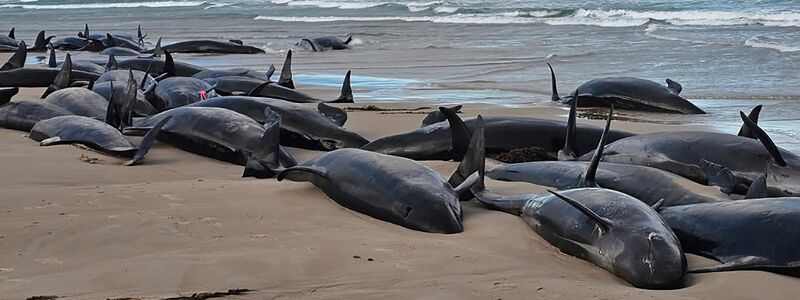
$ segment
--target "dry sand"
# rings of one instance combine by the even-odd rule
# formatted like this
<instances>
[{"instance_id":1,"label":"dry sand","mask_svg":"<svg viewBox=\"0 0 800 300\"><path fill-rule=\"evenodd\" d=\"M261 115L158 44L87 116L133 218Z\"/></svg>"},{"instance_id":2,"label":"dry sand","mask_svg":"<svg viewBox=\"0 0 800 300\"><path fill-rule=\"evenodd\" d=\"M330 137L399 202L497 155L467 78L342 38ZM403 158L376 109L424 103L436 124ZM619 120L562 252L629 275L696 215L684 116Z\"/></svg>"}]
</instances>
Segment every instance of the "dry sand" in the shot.
<instances>
[{"instance_id":1,"label":"dry sand","mask_svg":"<svg viewBox=\"0 0 800 300\"><path fill-rule=\"evenodd\" d=\"M22 132L0 129L0 295L0 299L23 299L33 296L51 295L72 299L98 299L128 297L153 299L242 288L255 291L232 299L301 298L324 299L360 298L433 299L749 299L797 299L800 294L800 279L765 272L750 271L689 275L685 289L665 291L642 290L585 261L562 254L535 234L519 217L483 209L473 201L464 203L465 232L452 235L431 234L413 231L342 208L310 184L239 178L243 168L192 154L156 142L143 166L123 167L120 160L73 146L40 147ZM370 139L416 129L424 115L351 112L346 126ZM464 117L476 115L521 115L562 118L566 111L555 107L514 108L474 105L464 108ZM642 132L689 129L685 126L614 122L613 128ZM544 190L533 185L490 182L490 187L507 193ZM425 162L446 177L455 169L455 162ZM316 156L317 152L291 149L300 161ZM26 89L17 98L37 98L42 89ZM714 262L690 255L690 267ZM419 107L425 104L376 104L382 107ZM714 188L702 188L703 192L715 194ZM600 125L599 121L580 121Z\"/></svg>"}]
</instances>

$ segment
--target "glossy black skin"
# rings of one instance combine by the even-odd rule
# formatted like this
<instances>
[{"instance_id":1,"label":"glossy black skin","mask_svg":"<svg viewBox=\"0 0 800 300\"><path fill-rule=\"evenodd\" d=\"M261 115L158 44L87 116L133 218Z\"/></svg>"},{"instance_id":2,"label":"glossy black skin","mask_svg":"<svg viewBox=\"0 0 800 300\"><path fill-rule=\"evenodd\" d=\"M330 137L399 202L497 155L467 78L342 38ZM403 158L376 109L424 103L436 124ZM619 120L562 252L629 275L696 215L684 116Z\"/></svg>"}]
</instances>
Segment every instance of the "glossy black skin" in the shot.
<instances>
[{"instance_id":1,"label":"glossy black skin","mask_svg":"<svg viewBox=\"0 0 800 300\"><path fill-rule=\"evenodd\" d=\"M38 121L54 117L61 116L71 115L72 113L62 108L40 100L25 100L21 101L15 101L0 105L0 127L28 132Z\"/></svg>"},{"instance_id":2,"label":"glossy black skin","mask_svg":"<svg viewBox=\"0 0 800 300\"><path fill-rule=\"evenodd\" d=\"M266 130L262 125L251 118L228 109L201 107L181 107L168 110L144 119L134 121L134 127L151 128L168 115L173 117L164 126L159 134L157 139L183 150L204 156L240 165L245 165ZM129 130L123 132L128 134Z\"/></svg>"},{"instance_id":3,"label":"glossy black skin","mask_svg":"<svg viewBox=\"0 0 800 300\"><path fill-rule=\"evenodd\" d=\"M463 231L461 207L455 191L438 173L424 165L412 160L355 149L341 149L326 153L300 165L316 168L322 172L323 176L316 174L288 169L279 174L279 180L286 178L293 181L309 181L321 189L332 199L343 206L375 218L416 230L435 233L458 233Z\"/></svg>"},{"instance_id":4,"label":"glossy black skin","mask_svg":"<svg viewBox=\"0 0 800 300\"><path fill-rule=\"evenodd\" d=\"M533 147L538 147L552 153L557 153L564 145L566 133L567 123L562 121L523 117L485 117L486 133L486 150L487 154L507 152L514 149ZM394 155L419 160L460 160L460 157L453 157L451 133L449 123L445 121L426 126L410 132L382 138L365 145L362 149L380 153ZM576 152L585 153L595 149L603 130L599 127L577 124L577 137ZM633 135L634 134L620 131L610 131L608 140L612 141ZM474 118L465 120L466 125L473 131L476 122Z\"/></svg>"},{"instance_id":5,"label":"glossy black skin","mask_svg":"<svg viewBox=\"0 0 800 300\"><path fill-rule=\"evenodd\" d=\"M245 77L250 79L259 80L263 82L267 80L265 73L261 73L257 71L251 69L245 68L232 68L234 69L222 70L208 70L199 72L193 75L192 77L205 80L205 79L225 77L233 76L238 77Z\"/></svg>"},{"instance_id":6,"label":"glossy black skin","mask_svg":"<svg viewBox=\"0 0 800 300\"><path fill-rule=\"evenodd\" d=\"M19 41L16 40L5 35L0 35L0 45L5 46L9 46L7 47L12 48L15 50L19 45Z\"/></svg>"},{"instance_id":7,"label":"glossy black skin","mask_svg":"<svg viewBox=\"0 0 800 300\"><path fill-rule=\"evenodd\" d=\"M203 79L207 83L215 86L215 90L224 95L247 94L257 87L269 81L262 79L257 79L246 76L224 76L220 77Z\"/></svg>"},{"instance_id":8,"label":"glossy black skin","mask_svg":"<svg viewBox=\"0 0 800 300\"><path fill-rule=\"evenodd\" d=\"M192 104L191 107L216 107L229 109L248 116L260 123L265 123L264 111L266 107L281 115L281 145L316 150L333 150L341 148L360 147L368 143L366 139L355 133L343 128L324 116L318 111L303 105L288 102L281 100L257 97L233 96L226 96L212 98Z\"/></svg>"},{"instance_id":9,"label":"glossy black skin","mask_svg":"<svg viewBox=\"0 0 800 300\"><path fill-rule=\"evenodd\" d=\"M149 74L161 75L159 74L165 73L164 66L165 64L163 60L148 58L135 58L131 59L123 60L118 61L118 69L123 70L131 69L141 71L147 71L149 66L150 68ZM185 76L190 77L197 73L208 69L202 67L178 61L175 61L175 76Z\"/></svg>"},{"instance_id":10,"label":"glossy black skin","mask_svg":"<svg viewBox=\"0 0 800 300\"><path fill-rule=\"evenodd\" d=\"M128 157L132 157L138 150L135 146L130 143L118 130L102 121L81 116L60 116L37 122L32 128L29 135L30 138L38 142L53 137L59 137L64 141L83 144L97 150L111 154Z\"/></svg>"},{"instance_id":11,"label":"glossy black skin","mask_svg":"<svg viewBox=\"0 0 800 300\"><path fill-rule=\"evenodd\" d=\"M800 217L800 198L770 198L741 200L713 203L705 203L664 208L659 211L678 237L686 252L705 256L732 265L728 270L765 270L800 277Z\"/></svg>"},{"instance_id":12,"label":"glossy black skin","mask_svg":"<svg viewBox=\"0 0 800 300\"><path fill-rule=\"evenodd\" d=\"M162 46L162 49L171 53L210 53L233 54L254 54L265 53L265 50L251 46L242 45L225 41L203 40L192 40L188 41L183 41L168 45ZM141 53L152 53L153 49L152 50L144 51Z\"/></svg>"},{"instance_id":13,"label":"glossy black skin","mask_svg":"<svg viewBox=\"0 0 800 300\"><path fill-rule=\"evenodd\" d=\"M293 89L279 85L276 83L271 83L267 85L257 93L249 96L262 97L280 99L297 103L310 103L327 102L324 100L318 99L294 89ZM352 99L348 102L352 103Z\"/></svg>"},{"instance_id":14,"label":"glossy black skin","mask_svg":"<svg viewBox=\"0 0 800 300\"><path fill-rule=\"evenodd\" d=\"M54 92L47 96L44 101L63 108L75 115L87 117L101 120L105 119L109 101L101 95L85 88L71 87L69 88L61 89Z\"/></svg>"},{"instance_id":15,"label":"glossy black skin","mask_svg":"<svg viewBox=\"0 0 800 300\"><path fill-rule=\"evenodd\" d=\"M315 51L336 50L343 50L349 48L347 44L342 40L335 36L329 35L307 39L314 43L313 47L310 45L308 45L308 41L302 40L296 43L296 45Z\"/></svg>"},{"instance_id":16,"label":"glossy black skin","mask_svg":"<svg viewBox=\"0 0 800 300\"><path fill-rule=\"evenodd\" d=\"M112 70L104 73L99 77L97 79L95 83L99 83L112 81L119 82L127 82L129 77L129 70L120 68L117 70ZM144 71L133 70L134 79L137 83L141 83L146 77L146 82L145 87L155 83L155 79L147 73L143 72Z\"/></svg>"},{"instance_id":17,"label":"glossy black skin","mask_svg":"<svg viewBox=\"0 0 800 300\"><path fill-rule=\"evenodd\" d=\"M567 254L589 261L606 270L621 277L636 287L654 289L679 287L682 283L687 265L679 240L659 214L646 204L626 194L601 188L579 188L560 192L561 195L571 198L587 207L613 224L609 227L604 227L568 203L552 195L536 197L528 201L523 208L521 216L540 236Z\"/></svg>"},{"instance_id":18,"label":"glossy black skin","mask_svg":"<svg viewBox=\"0 0 800 300\"><path fill-rule=\"evenodd\" d=\"M89 61L72 61L72 70L75 71L75 70L88 72L100 75L106 72L105 67L94 63ZM60 70L64 62L59 62L55 68Z\"/></svg>"},{"instance_id":19,"label":"glossy black skin","mask_svg":"<svg viewBox=\"0 0 800 300\"><path fill-rule=\"evenodd\" d=\"M663 199L662 207L687 204L712 202L730 200L722 195L715 197L706 196L692 192L688 187L697 184L684 178L659 169L641 166L610 163L600 163L596 175L597 184L604 188L621 192L634 197L651 206ZM559 161L542 161L500 165L488 172L487 176L496 180L506 181L525 182L556 188L560 190L574 188L589 164L588 162Z\"/></svg>"},{"instance_id":20,"label":"glossy black skin","mask_svg":"<svg viewBox=\"0 0 800 300\"><path fill-rule=\"evenodd\" d=\"M154 92L155 97L151 101L157 109L161 111L194 103L201 101L200 95L200 91L208 91L207 96L210 98L215 96L212 86L201 80L190 77L169 77L159 82L156 86Z\"/></svg>"},{"instance_id":21,"label":"glossy black skin","mask_svg":"<svg viewBox=\"0 0 800 300\"><path fill-rule=\"evenodd\" d=\"M677 92L664 85L645 79L626 77L612 77L591 80L579 86L576 91L581 100L577 107L608 107L612 104L619 109L672 113L693 114L704 114L705 112L687 100L679 96ZM568 104L572 102L572 97L565 97L563 103Z\"/></svg>"},{"instance_id":22,"label":"glossy black skin","mask_svg":"<svg viewBox=\"0 0 800 300\"><path fill-rule=\"evenodd\" d=\"M137 56L141 55L141 53L135 50L123 47L110 47L101 51L100 53L104 55L115 55L116 57L129 56Z\"/></svg>"},{"instance_id":23,"label":"glossy black skin","mask_svg":"<svg viewBox=\"0 0 800 300\"><path fill-rule=\"evenodd\" d=\"M76 50L80 49L84 47L89 43L86 39L79 37L69 36L71 37L65 37L54 40L52 44L55 49L64 50Z\"/></svg>"},{"instance_id":24,"label":"glossy black skin","mask_svg":"<svg viewBox=\"0 0 800 300\"><path fill-rule=\"evenodd\" d=\"M658 132L629 137L608 144L604 151L604 161L620 163L647 165L677 174L702 184L707 184L708 176L701 168L704 159L728 168L733 174L746 180L751 181L764 173L768 174L767 182L770 195L777 196L800 195L800 157L786 150L779 149L788 166L784 167L777 165L761 142L755 139L715 132ZM591 155L585 155L579 160L589 160Z\"/></svg>"},{"instance_id":25,"label":"glossy black skin","mask_svg":"<svg viewBox=\"0 0 800 300\"><path fill-rule=\"evenodd\" d=\"M111 87L113 82L114 95L120 95L124 94L125 88L127 85L126 81L107 81L107 82L94 83L93 91L102 96L107 100L111 99L112 91ZM139 116L148 116L153 115L159 112L148 100L148 98L142 90L137 91L136 102L134 108L134 113Z\"/></svg>"},{"instance_id":26,"label":"glossy black skin","mask_svg":"<svg viewBox=\"0 0 800 300\"><path fill-rule=\"evenodd\" d=\"M3 86L14 87L47 87L52 84L56 76L60 71L60 69L52 68L26 67L15 69L0 71L0 82ZM90 81L95 80L100 76L99 74L78 70L73 70L70 74L70 78L72 82L79 81Z\"/></svg>"}]
</instances>

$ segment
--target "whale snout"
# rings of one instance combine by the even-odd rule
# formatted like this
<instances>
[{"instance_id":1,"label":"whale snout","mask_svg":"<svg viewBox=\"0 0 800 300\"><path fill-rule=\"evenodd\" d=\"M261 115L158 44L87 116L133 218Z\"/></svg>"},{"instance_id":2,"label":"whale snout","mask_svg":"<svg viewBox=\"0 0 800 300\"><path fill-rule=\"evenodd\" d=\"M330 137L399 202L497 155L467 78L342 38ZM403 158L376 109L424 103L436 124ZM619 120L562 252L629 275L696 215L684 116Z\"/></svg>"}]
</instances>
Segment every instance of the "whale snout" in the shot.
<instances>
[{"instance_id":1,"label":"whale snout","mask_svg":"<svg viewBox=\"0 0 800 300\"><path fill-rule=\"evenodd\" d=\"M650 289L670 289L679 288L683 286L687 265L686 259L678 241L673 234L666 234L650 233L637 245L628 251L626 256L624 265L627 270L622 270L621 275L633 285L639 288ZM634 246L630 244L626 246Z\"/></svg>"}]
</instances>

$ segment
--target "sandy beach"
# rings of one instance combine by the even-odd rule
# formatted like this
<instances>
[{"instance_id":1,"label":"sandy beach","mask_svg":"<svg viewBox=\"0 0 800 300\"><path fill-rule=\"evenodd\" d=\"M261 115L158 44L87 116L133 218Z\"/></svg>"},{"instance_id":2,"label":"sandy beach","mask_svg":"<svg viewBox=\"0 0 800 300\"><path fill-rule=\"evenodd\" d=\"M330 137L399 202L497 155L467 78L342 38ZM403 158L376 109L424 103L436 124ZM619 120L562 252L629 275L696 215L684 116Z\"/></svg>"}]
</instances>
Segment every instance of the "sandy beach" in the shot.
<instances>
[{"instance_id":1,"label":"sandy beach","mask_svg":"<svg viewBox=\"0 0 800 300\"><path fill-rule=\"evenodd\" d=\"M242 167L191 154L157 142L142 166L122 167L121 160L74 146L40 147L22 132L0 129L0 183L3 193L0 210L0 299L24 299L34 296L55 296L71 299L96 299L117 298L156 299L245 288L252 291L229 299L340 299L344 298L397 299L796 299L800 293L799 279L765 272L751 271L688 275L686 288L666 291L642 290L585 261L565 255L535 234L519 217L484 209L473 201L464 203L465 232L452 235L431 234L413 231L345 209L310 184L240 178ZM370 139L415 129L424 115L365 111L349 113L347 127ZM508 108L484 105L468 105L462 116L487 115L524 115L561 119L567 111L552 107ZM613 122L613 127L637 132L700 129L695 127ZM543 188L527 184L492 182L489 187L505 193L544 192ZM425 163L447 177L457 164L434 161ZM301 161L315 156L319 152L290 149ZM689 255L690 267L715 263L707 259ZM417 103L376 105L397 108L435 107ZM28 88L16 98L35 97L42 91ZM718 193L714 188L703 189L702 193ZM369 103L358 103L340 106L360 107ZM336 92L317 88L318 93ZM600 121L579 120L597 125Z\"/></svg>"}]
</instances>

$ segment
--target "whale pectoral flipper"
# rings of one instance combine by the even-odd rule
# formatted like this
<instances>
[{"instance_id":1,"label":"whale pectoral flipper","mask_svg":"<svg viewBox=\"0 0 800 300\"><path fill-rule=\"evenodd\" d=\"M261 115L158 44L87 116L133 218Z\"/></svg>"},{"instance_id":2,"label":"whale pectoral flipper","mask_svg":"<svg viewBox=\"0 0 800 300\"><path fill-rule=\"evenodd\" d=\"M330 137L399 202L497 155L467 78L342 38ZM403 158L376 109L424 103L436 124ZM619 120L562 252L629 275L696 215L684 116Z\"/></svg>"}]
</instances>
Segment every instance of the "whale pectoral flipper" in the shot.
<instances>
[{"instance_id":1,"label":"whale pectoral flipper","mask_svg":"<svg viewBox=\"0 0 800 300\"><path fill-rule=\"evenodd\" d=\"M275 176L280 170L281 165L280 162L282 153L280 150L280 130L281 118L278 113L268 108L264 111L266 118L265 130L264 133L255 146L253 151L247 161L242 177L271 178Z\"/></svg>"},{"instance_id":2,"label":"whale pectoral flipper","mask_svg":"<svg viewBox=\"0 0 800 300\"><path fill-rule=\"evenodd\" d=\"M785 167L788 165L782 156L778 148L774 143L767 133L762 129L742 112L740 110L740 115L746 127L751 130L758 139L762 143L773 159L779 166Z\"/></svg>"},{"instance_id":3,"label":"whale pectoral flipper","mask_svg":"<svg viewBox=\"0 0 800 300\"><path fill-rule=\"evenodd\" d=\"M723 262L722 264L712 266L695 268L687 270L687 273L703 273L720 272L738 270L754 270L779 269L792 268L791 264L786 266L781 266L770 263L767 258L750 256L745 256ZM797 266L793 267L797 269Z\"/></svg>"},{"instance_id":4,"label":"whale pectoral flipper","mask_svg":"<svg viewBox=\"0 0 800 300\"><path fill-rule=\"evenodd\" d=\"M643 156L628 154L612 154L606 153L603 158L603 162L607 162L638 165L652 167L664 170L691 180L704 185L708 184L708 177L704 171L699 166L686 164L665 158L652 156L651 155Z\"/></svg>"},{"instance_id":5,"label":"whale pectoral flipper","mask_svg":"<svg viewBox=\"0 0 800 300\"><path fill-rule=\"evenodd\" d=\"M680 92L682 91L682 87L681 84L668 78L666 80L667 86L670 90L674 91L676 95L681 93Z\"/></svg>"},{"instance_id":6,"label":"whale pectoral flipper","mask_svg":"<svg viewBox=\"0 0 800 300\"><path fill-rule=\"evenodd\" d=\"M753 123L758 124L758 121L762 107L762 105L757 105L752 109L748 115L748 117ZM747 127L744 123L741 127L739 133L738 131L738 136L746 137L754 139L758 139L754 132Z\"/></svg>"},{"instance_id":7,"label":"whale pectoral flipper","mask_svg":"<svg viewBox=\"0 0 800 300\"><path fill-rule=\"evenodd\" d=\"M312 181L314 177L328 178L327 172L324 168L309 166L296 166L287 168L278 173L277 180L280 181L287 179L293 181L301 182L303 181L307 182Z\"/></svg>"},{"instance_id":8,"label":"whale pectoral flipper","mask_svg":"<svg viewBox=\"0 0 800 300\"><path fill-rule=\"evenodd\" d=\"M480 180L480 175L478 171L476 171L465 179L461 184L454 188L456 195L460 197L460 196L465 194L469 192L472 186L479 182Z\"/></svg>"},{"instance_id":9,"label":"whale pectoral flipper","mask_svg":"<svg viewBox=\"0 0 800 300\"><path fill-rule=\"evenodd\" d=\"M62 139L57 136L53 136L55 137L48 138L41 141L40 142L40 146L50 146L54 145L67 144L72 143L68 141L62 141Z\"/></svg>"},{"instance_id":10,"label":"whale pectoral flipper","mask_svg":"<svg viewBox=\"0 0 800 300\"><path fill-rule=\"evenodd\" d=\"M558 198L566 202L577 209L582 212L600 225L606 229L608 229L613 225L612 221L599 215L586 206L579 202L575 200L568 197L562 195L552 190L547 190L552 194Z\"/></svg>"},{"instance_id":11,"label":"whale pectoral flipper","mask_svg":"<svg viewBox=\"0 0 800 300\"><path fill-rule=\"evenodd\" d=\"M343 43L343 44L348 45L352 42L353 38L352 36L348 36L348 37Z\"/></svg>"},{"instance_id":12,"label":"whale pectoral flipper","mask_svg":"<svg viewBox=\"0 0 800 300\"><path fill-rule=\"evenodd\" d=\"M149 130L140 143L137 150L132 158L123 165L132 166L138 164L141 160L147 153L151 147L154 141L163 127L173 116L167 116L156 124L153 128Z\"/></svg>"},{"instance_id":13,"label":"whale pectoral flipper","mask_svg":"<svg viewBox=\"0 0 800 300\"><path fill-rule=\"evenodd\" d=\"M707 184L720 187L721 192L730 195L731 193L740 194L746 193L748 185L746 184L747 180L732 173L728 168L713 162L703 159L700 166L708 177Z\"/></svg>"},{"instance_id":14,"label":"whale pectoral flipper","mask_svg":"<svg viewBox=\"0 0 800 300\"><path fill-rule=\"evenodd\" d=\"M575 160L577 157L574 148L576 137L576 123L577 103L578 99L577 90L571 95L573 100L571 103L568 118L565 142L564 146L558 153L558 161L564 161Z\"/></svg>"},{"instance_id":15,"label":"whale pectoral flipper","mask_svg":"<svg viewBox=\"0 0 800 300\"><path fill-rule=\"evenodd\" d=\"M339 126L343 126L347 120L348 117L346 112L340 108L336 107L320 102L317 107L317 110L324 116L331 121Z\"/></svg>"}]
</instances>

